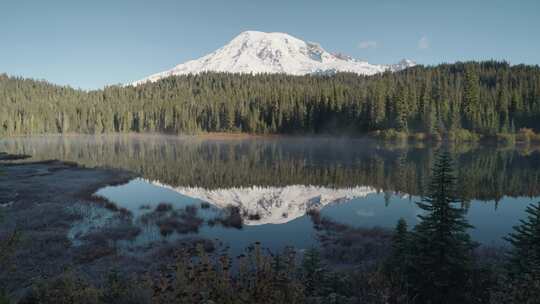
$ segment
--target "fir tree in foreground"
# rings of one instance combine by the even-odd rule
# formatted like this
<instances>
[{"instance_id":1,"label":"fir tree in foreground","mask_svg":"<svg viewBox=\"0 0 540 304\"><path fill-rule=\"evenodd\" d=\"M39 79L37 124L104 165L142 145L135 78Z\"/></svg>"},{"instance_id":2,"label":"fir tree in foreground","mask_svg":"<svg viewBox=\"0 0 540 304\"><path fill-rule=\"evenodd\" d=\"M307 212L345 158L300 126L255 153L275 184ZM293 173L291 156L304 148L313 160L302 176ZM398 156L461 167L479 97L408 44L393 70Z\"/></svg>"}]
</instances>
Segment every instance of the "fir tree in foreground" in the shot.
<instances>
[{"instance_id":1,"label":"fir tree in foreground","mask_svg":"<svg viewBox=\"0 0 540 304\"><path fill-rule=\"evenodd\" d=\"M461 303L465 301L466 288L472 269L472 254L473 244L466 230L472 227L465 218L466 211L456 193L456 179L454 175L451 157L448 152L441 152L435 164L431 180L425 196L417 205L423 210L423 214L419 216L420 222L415 228L412 234L411 268L409 278L409 282L412 289L410 293L418 303Z\"/></svg>"},{"instance_id":2,"label":"fir tree in foreground","mask_svg":"<svg viewBox=\"0 0 540 304\"><path fill-rule=\"evenodd\" d=\"M509 270L512 275L516 277L523 277L528 276L533 279L540 280L540 202L537 203L529 205L526 209L527 217L528 218L520 220L520 225L514 227L514 232L509 235L506 239L512 244L512 249L510 253Z\"/></svg>"},{"instance_id":3,"label":"fir tree in foreground","mask_svg":"<svg viewBox=\"0 0 540 304\"><path fill-rule=\"evenodd\" d=\"M514 227L514 232L509 234L505 239L510 243L511 247L510 253L506 262L507 272L501 273L498 279L497 286L492 290L491 303L520 304L531 304L539 303L540 295L540 201L539 203L528 205L525 211L527 215L525 219L520 220L520 224Z\"/></svg>"},{"instance_id":4,"label":"fir tree in foreground","mask_svg":"<svg viewBox=\"0 0 540 304\"><path fill-rule=\"evenodd\" d=\"M386 263L386 267L387 273L401 277L405 274L407 270L410 253L409 251L410 247L410 232L409 234L406 221L402 218L400 218L396 226L392 240L392 250L390 255Z\"/></svg>"},{"instance_id":5,"label":"fir tree in foreground","mask_svg":"<svg viewBox=\"0 0 540 304\"><path fill-rule=\"evenodd\" d=\"M407 292L409 289L408 273L411 269L410 259L411 255L411 234L408 230L407 222L402 218L400 218L396 226L392 240L391 252L384 265L384 273L390 282L390 284L394 290L400 291L396 294L403 296L402 300L407 298ZM398 302L398 299L394 299L396 300L392 302Z\"/></svg>"}]
</instances>

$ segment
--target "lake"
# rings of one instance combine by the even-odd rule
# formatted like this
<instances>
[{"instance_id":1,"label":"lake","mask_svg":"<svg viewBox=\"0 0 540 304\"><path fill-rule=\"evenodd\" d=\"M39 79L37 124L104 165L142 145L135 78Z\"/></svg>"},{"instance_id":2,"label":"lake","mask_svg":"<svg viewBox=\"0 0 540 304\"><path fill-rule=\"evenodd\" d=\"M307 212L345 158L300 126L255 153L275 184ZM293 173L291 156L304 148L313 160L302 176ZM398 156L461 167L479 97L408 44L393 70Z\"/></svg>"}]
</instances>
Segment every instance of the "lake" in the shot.
<instances>
[{"instance_id":1,"label":"lake","mask_svg":"<svg viewBox=\"0 0 540 304\"><path fill-rule=\"evenodd\" d=\"M94 194L109 200L128 213L133 224L141 227L142 231L135 239L122 241L125 248L132 248L154 242L196 236L217 240L236 253L257 240L274 251L289 245L302 249L317 245L314 228L306 211L316 209L334 221L358 227L375 227L392 228L401 216L413 227L421 211L416 205L429 178L437 150L443 148L436 144L398 144L376 142L364 139L287 137L220 139L155 135L109 135L97 136L74 135L64 136L19 137L0 140L0 151L31 155L30 160L57 159L74 162L87 167L112 167L136 172L139 176L126 184L104 187ZM540 152L532 147L500 148L477 145L457 145L449 148L455 157L460 194L468 211L467 216L474 228L470 231L473 239L487 245L504 245L503 237L525 216L524 210L527 205L540 199ZM196 206L195 214L205 222L195 229L180 231L173 225L171 231L164 231L167 218L149 220L159 208L188 219L186 206ZM97 207L91 207L83 213L87 216L72 228L70 235L74 241L89 231L108 224L112 217L110 212ZM232 206L236 206L243 223L241 228L214 224Z\"/></svg>"}]
</instances>

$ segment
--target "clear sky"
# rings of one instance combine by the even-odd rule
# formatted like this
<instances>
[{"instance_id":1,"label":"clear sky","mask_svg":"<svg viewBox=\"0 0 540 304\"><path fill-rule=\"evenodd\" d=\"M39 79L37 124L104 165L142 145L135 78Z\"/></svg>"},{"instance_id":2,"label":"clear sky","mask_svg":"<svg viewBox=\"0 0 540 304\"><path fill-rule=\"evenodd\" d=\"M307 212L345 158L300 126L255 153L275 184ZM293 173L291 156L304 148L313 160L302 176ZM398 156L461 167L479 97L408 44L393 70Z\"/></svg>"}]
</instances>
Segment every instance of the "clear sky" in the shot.
<instances>
[{"instance_id":1,"label":"clear sky","mask_svg":"<svg viewBox=\"0 0 540 304\"><path fill-rule=\"evenodd\" d=\"M200 57L220 47L244 30L255 30L271 32L285 32L302 39L320 43L327 51L340 52L375 63L394 63L403 58L412 59L422 64L432 64L462 60L503 59L513 63L540 64L540 0L457 0L449 1L425 0L368 1L268 0L195 0L191 1L171 0L0 0L0 73L47 80L54 83L89 89L102 87L108 84L127 83L172 67L187 60Z\"/></svg>"}]
</instances>

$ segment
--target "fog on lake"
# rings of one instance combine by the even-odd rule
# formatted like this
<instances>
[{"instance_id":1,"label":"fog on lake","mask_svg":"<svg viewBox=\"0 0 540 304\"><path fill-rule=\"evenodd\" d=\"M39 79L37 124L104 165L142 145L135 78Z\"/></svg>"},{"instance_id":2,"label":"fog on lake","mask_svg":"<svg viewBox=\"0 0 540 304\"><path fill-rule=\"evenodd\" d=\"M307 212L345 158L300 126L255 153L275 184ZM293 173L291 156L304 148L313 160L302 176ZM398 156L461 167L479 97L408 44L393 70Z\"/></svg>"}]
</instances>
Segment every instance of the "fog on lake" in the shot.
<instances>
[{"instance_id":1,"label":"fog on lake","mask_svg":"<svg viewBox=\"0 0 540 304\"><path fill-rule=\"evenodd\" d=\"M414 226L420 212L415 203L420 200L423 188L429 178L435 155L440 145L383 143L360 139L313 138L291 137L216 139L200 137L179 137L156 135L112 135L94 136L67 136L20 137L0 140L0 151L31 155L30 161L52 159L71 161L87 167L112 167L136 172L140 176L126 184L102 188L95 194L108 199L131 215L130 221L144 229L135 240L125 241L127 246L139 245L157 240L198 235L220 241L236 250L258 241L268 247L278 249L288 245L305 248L316 244L313 228L306 211L316 209L333 220L357 227L393 227L401 216ZM477 145L461 145L449 147L455 159L460 193L468 212L469 222L476 227L471 232L472 238L485 244L503 244L502 239L524 215L524 207L540 197L540 151L529 147L500 148ZM155 224L164 222L163 215L156 217L152 214L160 207L169 206L169 212L188 218L186 206L197 206L197 216L207 221L217 218L231 206L237 206L244 226L238 229L220 225L203 225L197 229L165 233ZM91 208L83 212L89 216L71 230L74 240L98 226L106 225L111 218L107 212Z\"/></svg>"}]
</instances>

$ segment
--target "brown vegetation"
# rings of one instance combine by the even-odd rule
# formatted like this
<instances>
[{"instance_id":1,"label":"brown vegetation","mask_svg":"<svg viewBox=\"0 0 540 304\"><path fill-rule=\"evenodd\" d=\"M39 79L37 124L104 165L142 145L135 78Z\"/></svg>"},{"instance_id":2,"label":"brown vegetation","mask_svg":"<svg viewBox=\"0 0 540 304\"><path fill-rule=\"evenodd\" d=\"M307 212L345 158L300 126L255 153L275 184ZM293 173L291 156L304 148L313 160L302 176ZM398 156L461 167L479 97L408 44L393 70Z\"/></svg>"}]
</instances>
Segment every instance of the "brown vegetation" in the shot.
<instances>
[{"instance_id":1,"label":"brown vegetation","mask_svg":"<svg viewBox=\"0 0 540 304\"><path fill-rule=\"evenodd\" d=\"M219 224L225 227L230 228L243 229L243 220L240 208L236 206L229 205L223 210L221 215L207 222L211 226Z\"/></svg>"},{"instance_id":2,"label":"brown vegetation","mask_svg":"<svg viewBox=\"0 0 540 304\"><path fill-rule=\"evenodd\" d=\"M332 220L332 219L322 216L318 210L312 209L307 212L310 217L316 230L318 231L317 236L320 242L321 252L324 258L334 263L343 264L374 263L383 259L387 256L390 248L392 232L386 229L378 228L355 228Z\"/></svg>"}]
</instances>

